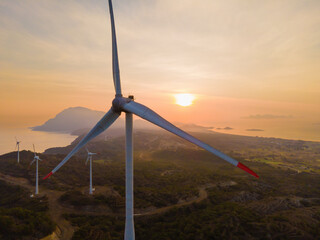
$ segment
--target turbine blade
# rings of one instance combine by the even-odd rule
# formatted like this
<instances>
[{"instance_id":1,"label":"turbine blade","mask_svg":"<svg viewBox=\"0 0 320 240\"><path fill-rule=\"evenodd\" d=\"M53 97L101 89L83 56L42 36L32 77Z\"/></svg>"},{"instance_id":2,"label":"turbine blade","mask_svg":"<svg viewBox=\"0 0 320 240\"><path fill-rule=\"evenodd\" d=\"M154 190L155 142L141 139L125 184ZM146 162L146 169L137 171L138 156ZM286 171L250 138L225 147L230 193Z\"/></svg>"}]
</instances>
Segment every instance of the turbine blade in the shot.
<instances>
[{"instance_id":1,"label":"turbine blade","mask_svg":"<svg viewBox=\"0 0 320 240\"><path fill-rule=\"evenodd\" d=\"M35 161L35 159L33 159L33 161L29 164L32 165Z\"/></svg>"},{"instance_id":2,"label":"turbine blade","mask_svg":"<svg viewBox=\"0 0 320 240\"><path fill-rule=\"evenodd\" d=\"M130 112L168 131L206 150L210 152L224 160L245 171L258 178L258 175L250 169L244 165L234 159L203 142L194 137L180 129L175 126L163 118L152 110L145 106L136 102L132 101L123 106L123 110Z\"/></svg>"},{"instance_id":3,"label":"turbine blade","mask_svg":"<svg viewBox=\"0 0 320 240\"><path fill-rule=\"evenodd\" d=\"M42 179L45 179L49 177L65 164L74 154L88 142L92 139L94 138L104 131L110 126L111 126L114 121L120 116L120 113L114 112L111 108L105 115L92 129L76 146L49 174L45 177Z\"/></svg>"},{"instance_id":4,"label":"turbine blade","mask_svg":"<svg viewBox=\"0 0 320 240\"><path fill-rule=\"evenodd\" d=\"M86 160L85 164L86 166L89 159L89 155Z\"/></svg>"},{"instance_id":5,"label":"turbine blade","mask_svg":"<svg viewBox=\"0 0 320 240\"><path fill-rule=\"evenodd\" d=\"M115 27L114 16L113 11L112 2L113 1L109 0L109 8L111 24L112 38L112 61L113 73L113 77L114 85L116 93L116 96L122 96L121 90L120 77L119 65L118 56L117 44Z\"/></svg>"},{"instance_id":6,"label":"turbine blade","mask_svg":"<svg viewBox=\"0 0 320 240\"><path fill-rule=\"evenodd\" d=\"M89 153L89 151L87 147L86 148L87 153Z\"/></svg>"}]
</instances>

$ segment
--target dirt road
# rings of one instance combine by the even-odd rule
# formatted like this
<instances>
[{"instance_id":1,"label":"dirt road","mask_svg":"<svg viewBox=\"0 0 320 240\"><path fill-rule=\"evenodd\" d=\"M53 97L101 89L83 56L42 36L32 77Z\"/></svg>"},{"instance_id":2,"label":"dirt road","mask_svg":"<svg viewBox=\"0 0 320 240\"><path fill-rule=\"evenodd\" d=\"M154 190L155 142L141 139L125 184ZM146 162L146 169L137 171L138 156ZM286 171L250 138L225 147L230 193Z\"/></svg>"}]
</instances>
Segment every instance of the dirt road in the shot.
<instances>
[{"instance_id":1,"label":"dirt road","mask_svg":"<svg viewBox=\"0 0 320 240\"><path fill-rule=\"evenodd\" d=\"M106 209L99 209L99 211L91 211L87 209L85 212L81 210L76 209L67 207L60 204L59 199L64 192L54 190L50 190L40 186L39 192L41 197L45 195L48 197L49 213L53 221L57 224L57 228L53 234L43 239L44 240L55 240L59 239L68 240L72 238L75 229L61 214L68 213L82 214L93 215L109 215L118 216L119 214L113 213ZM160 208L156 208L145 210L141 210L137 209L135 216L145 216L157 214L161 214L170 210L173 208L178 207L186 206L195 203L197 203L207 198L208 196L206 189L208 186L203 187L199 188L199 196L193 199L179 203L173 205ZM35 188L27 179L23 178L19 178L4 174L0 173L0 179L12 184L20 186L26 188L32 192L34 192Z\"/></svg>"},{"instance_id":2,"label":"dirt road","mask_svg":"<svg viewBox=\"0 0 320 240\"><path fill-rule=\"evenodd\" d=\"M199 187L199 195L197 198L187 201L164 207L150 210L145 212L137 213L136 212L135 216L144 216L157 214L161 214L170 210L173 208L178 207L186 206L194 203L198 203L207 198L208 196L207 192L205 187L201 187L200 189Z\"/></svg>"},{"instance_id":3,"label":"dirt road","mask_svg":"<svg viewBox=\"0 0 320 240\"><path fill-rule=\"evenodd\" d=\"M48 199L49 207L49 213L53 221L57 224L57 228L54 233L50 239L54 239L54 235L59 239L68 240L72 238L74 231L74 229L72 225L61 216L68 210L60 205L58 199L64 193L58 191L50 190L40 187L39 192L40 192L39 196L47 195ZM0 173L0 179L12 184L21 186L33 192L35 191L35 186L31 185L31 184L27 179L23 178L18 178Z\"/></svg>"}]
</instances>

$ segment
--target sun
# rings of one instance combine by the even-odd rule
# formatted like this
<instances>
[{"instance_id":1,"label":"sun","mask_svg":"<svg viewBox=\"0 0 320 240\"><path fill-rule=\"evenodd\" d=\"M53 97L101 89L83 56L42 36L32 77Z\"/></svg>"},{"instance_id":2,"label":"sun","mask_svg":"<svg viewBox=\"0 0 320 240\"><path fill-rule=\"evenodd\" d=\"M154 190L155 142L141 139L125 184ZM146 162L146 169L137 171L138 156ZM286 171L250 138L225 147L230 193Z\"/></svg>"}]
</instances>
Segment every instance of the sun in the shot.
<instances>
[{"instance_id":1,"label":"sun","mask_svg":"<svg viewBox=\"0 0 320 240\"><path fill-rule=\"evenodd\" d=\"M190 106L193 102L193 101L195 98L195 96L191 94L185 93L183 94L176 94L174 95L176 99L176 104L180 105L181 106L185 106L183 107Z\"/></svg>"}]
</instances>

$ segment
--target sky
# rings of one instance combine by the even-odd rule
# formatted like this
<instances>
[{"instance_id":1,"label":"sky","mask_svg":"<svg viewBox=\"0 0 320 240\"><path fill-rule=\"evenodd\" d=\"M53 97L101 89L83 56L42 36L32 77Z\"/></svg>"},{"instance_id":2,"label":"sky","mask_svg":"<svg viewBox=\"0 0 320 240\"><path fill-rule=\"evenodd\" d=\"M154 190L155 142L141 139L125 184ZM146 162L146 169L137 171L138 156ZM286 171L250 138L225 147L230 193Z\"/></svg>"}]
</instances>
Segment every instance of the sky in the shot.
<instances>
[{"instance_id":1,"label":"sky","mask_svg":"<svg viewBox=\"0 0 320 240\"><path fill-rule=\"evenodd\" d=\"M167 119L174 122L193 123L206 126L223 127L229 126L235 130L262 129L276 135L282 130L288 138L306 138L320 140L316 133L320 129L320 1L282 0L255 1L251 0L201 0L147 0L113 0L119 53L121 81L124 95L133 94L137 101L147 105ZM0 0L0 127L31 126L41 124L67 107L82 106L96 110L107 111L114 96L111 62L111 36L107 0L68 0L64 1L52 0ZM190 93L195 95L194 103L188 107L182 107L175 104L174 95L178 93Z\"/></svg>"}]
</instances>

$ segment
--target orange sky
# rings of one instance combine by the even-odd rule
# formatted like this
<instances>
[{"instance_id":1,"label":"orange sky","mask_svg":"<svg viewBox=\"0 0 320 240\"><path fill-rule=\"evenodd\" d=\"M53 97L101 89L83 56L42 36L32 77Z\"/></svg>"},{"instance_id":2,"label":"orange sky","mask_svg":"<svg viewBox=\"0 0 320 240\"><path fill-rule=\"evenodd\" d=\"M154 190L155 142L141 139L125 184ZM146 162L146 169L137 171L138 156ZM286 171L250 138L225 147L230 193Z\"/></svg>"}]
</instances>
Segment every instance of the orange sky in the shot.
<instances>
[{"instance_id":1,"label":"orange sky","mask_svg":"<svg viewBox=\"0 0 320 240\"><path fill-rule=\"evenodd\" d=\"M320 2L291 0L267 1L232 0L228 1L164 0L137 1L117 0L114 4L119 51L122 86L125 95L134 94L138 101L149 106L169 120L221 127L230 126L236 128L268 128L286 126L299 127L314 126L314 131L320 130ZM60 111L71 106L81 106L99 110L107 110L114 95L111 64L111 42L110 25L106 1L64 1L52 0L38 1L34 0L20 1L1 0L0 8L0 124L7 127L19 125L30 126L37 125L54 116ZM181 107L175 104L173 94L177 93L191 93L196 95L196 99L191 107Z\"/></svg>"}]
</instances>

